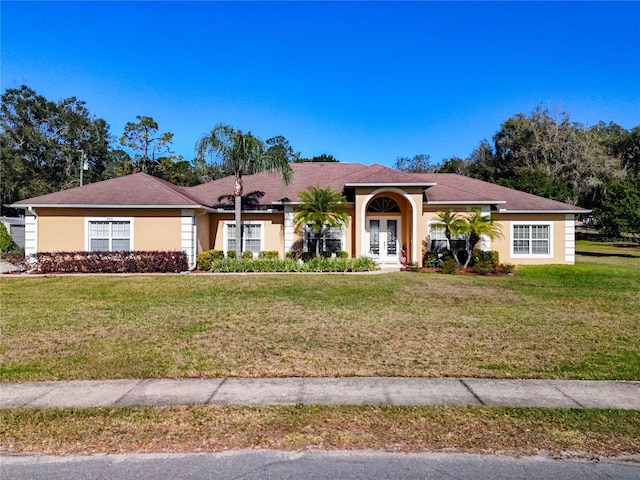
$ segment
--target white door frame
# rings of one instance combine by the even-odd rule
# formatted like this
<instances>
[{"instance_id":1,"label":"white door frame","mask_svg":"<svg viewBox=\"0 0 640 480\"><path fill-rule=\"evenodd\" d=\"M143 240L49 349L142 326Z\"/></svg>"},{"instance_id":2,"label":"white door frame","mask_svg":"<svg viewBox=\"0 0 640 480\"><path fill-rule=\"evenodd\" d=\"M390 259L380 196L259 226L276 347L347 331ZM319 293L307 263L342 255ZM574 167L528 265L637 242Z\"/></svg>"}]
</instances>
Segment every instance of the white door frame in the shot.
<instances>
[{"instance_id":1,"label":"white door frame","mask_svg":"<svg viewBox=\"0 0 640 480\"><path fill-rule=\"evenodd\" d=\"M398 263L400 262L402 243L402 216L376 215L367 215L365 222L365 247L368 256L381 263L389 262ZM387 231L388 233L387 223L390 219L396 221L396 255L388 255L387 240ZM379 221L379 242L378 255L375 255L370 249L370 242L371 238L370 225L371 220L375 220Z\"/></svg>"}]
</instances>

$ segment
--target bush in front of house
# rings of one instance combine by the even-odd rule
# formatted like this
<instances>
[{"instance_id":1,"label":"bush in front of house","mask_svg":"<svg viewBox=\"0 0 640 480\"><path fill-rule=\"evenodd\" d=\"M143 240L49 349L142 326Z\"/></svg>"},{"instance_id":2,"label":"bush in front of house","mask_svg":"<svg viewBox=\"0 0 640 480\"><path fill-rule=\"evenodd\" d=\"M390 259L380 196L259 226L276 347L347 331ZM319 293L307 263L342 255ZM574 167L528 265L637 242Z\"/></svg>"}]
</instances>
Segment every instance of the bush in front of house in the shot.
<instances>
[{"instance_id":1,"label":"bush in front of house","mask_svg":"<svg viewBox=\"0 0 640 480\"><path fill-rule=\"evenodd\" d=\"M376 263L372 259L364 257L352 259L348 258L327 258L317 257L311 259L307 262L301 263L292 258L278 259L262 258L252 259L234 259L226 258L218 260L214 260L209 271L219 273L275 272L359 272L376 270L378 268Z\"/></svg>"},{"instance_id":2,"label":"bush in front of house","mask_svg":"<svg viewBox=\"0 0 640 480\"><path fill-rule=\"evenodd\" d=\"M276 250L271 250L267 251L261 251L259 254L259 259L278 259L279 257L279 252Z\"/></svg>"},{"instance_id":3,"label":"bush in front of house","mask_svg":"<svg viewBox=\"0 0 640 480\"><path fill-rule=\"evenodd\" d=\"M93 252L77 251L75 252L41 252L36 254L37 270L41 273L177 273L188 270L188 262L186 253L181 251L132 251L110 252Z\"/></svg>"},{"instance_id":4,"label":"bush in front of house","mask_svg":"<svg viewBox=\"0 0 640 480\"><path fill-rule=\"evenodd\" d=\"M0 222L0 257L2 257L6 254L15 250L16 248L13 238L8 231L4 223Z\"/></svg>"},{"instance_id":5,"label":"bush in front of house","mask_svg":"<svg viewBox=\"0 0 640 480\"><path fill-rule=\"evenodd\" d=\"M426 268L439 268L443 262L447 260L454 259L452 250L430 250L426 252L423 258L423 266Z\"/></svg>"},{"instance_id":6,"label":"bush in front of house","mask_svg":"<svg viewBox=\"0 0 640 480\"><path fill-rule=\"evenodd\" d=\"M499 264L499 252L492 250L485 251L478 249L474 249L472 252L471 265L478 263Z\"/></svg>"},{"instance_id":7,"label":"bush in front of house","mask_svg":"<svg viewBox=\"0 0 640 480\"><path fill-rule=\"evenodd\" d=\"M448 258L441 262L439 268L442 273L447 274L454 274L460 270L461 268L460 264L456 260L452 258Z\"/></svg>"},{"instance_id":8,"label":"bush in front of house","mask_svg":"<svg viewBox=\"0 0 640 480\"><path fill-rule=\"evenodd\" d=\"M511 264L489 263L491 262L482 261L484 262L475 262L472 268L473 272L480 275L507 275L514 274L516 270L515 266Z\"/></svg>"},{"instance_id":9,"label":"bush in front of house","mask_svg":"<svg viewBox=\"0 0 640 480\"><path fill-rule=\"evenodd\" d=\"M484 261L475 261L471 268L473 272L479 275L488 275L495 272L495 268L496 264Z\"/></svg>"},{"instance_id":10,"label":"bush in front of house","mask_svg":"<svg viewBox=\"0 0 640 480\"><path fill-rule=\"evenodd\" d=\"M197 262L197 268L201 270L209 270L212 261L224 258L224 251L220 250L208 250L197 255L196 264Z\"/></svg>"}]
</instances>

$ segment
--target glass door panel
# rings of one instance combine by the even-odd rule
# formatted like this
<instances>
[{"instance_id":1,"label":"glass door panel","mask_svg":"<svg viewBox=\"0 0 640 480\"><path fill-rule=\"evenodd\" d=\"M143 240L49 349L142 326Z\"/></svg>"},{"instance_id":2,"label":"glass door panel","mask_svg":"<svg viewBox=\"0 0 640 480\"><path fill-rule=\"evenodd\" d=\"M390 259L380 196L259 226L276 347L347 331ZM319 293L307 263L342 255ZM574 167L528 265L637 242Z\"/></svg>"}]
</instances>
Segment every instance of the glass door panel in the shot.
<instances>
[{"instance_id":1,"label":"glass door panel","mask_svg":"<svg viewBox=\"0 0 640 480\"><path fill-rule=\"evenodd\" d=\"M392 256L397 256L398 247L397 249L397 220L393 220L389 219L386 224L386 230L387 236L386 240L387 256L394 257Z\"/></svg>"},{"instance_id":2,"label":"glass door panel","mask_svg":"<svg viewBox=\"0 0 640 480\"><path fill-rule=\"evenodd\" d=\"M380 253L380 220L373 220L373 219L369 221L369 250L373 256L377 257Z\"/></svg>"}]
</instances>

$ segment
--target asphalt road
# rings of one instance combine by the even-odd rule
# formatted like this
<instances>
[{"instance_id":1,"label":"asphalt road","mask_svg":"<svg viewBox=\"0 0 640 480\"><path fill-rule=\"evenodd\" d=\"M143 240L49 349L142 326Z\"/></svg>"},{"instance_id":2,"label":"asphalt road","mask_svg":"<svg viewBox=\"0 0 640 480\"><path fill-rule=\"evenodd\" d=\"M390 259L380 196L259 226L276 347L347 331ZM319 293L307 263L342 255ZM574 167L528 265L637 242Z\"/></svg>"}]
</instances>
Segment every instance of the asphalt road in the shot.
<instances>
[{"instance_id":1,"label":"asphalt road","mask_svg":"<svg viewBox=\"0 0 640 480\"><path fill-rule=\"evenodd\" d=\"M257 450L240 450L214 454L194 454L106 455L58 457L36 456L0 456L0 478L16 480L177 480L239 480L300 479L309 480L350 479L354 480L475 479L516 480L520 479L543 480L605 479L636 480L640 477L640 463L555 460L539 457L512 458L503 456L435 453L413 454L401 454L364 451L338 452L310 451L292 452Z\"/></svg>"}]
</instances>

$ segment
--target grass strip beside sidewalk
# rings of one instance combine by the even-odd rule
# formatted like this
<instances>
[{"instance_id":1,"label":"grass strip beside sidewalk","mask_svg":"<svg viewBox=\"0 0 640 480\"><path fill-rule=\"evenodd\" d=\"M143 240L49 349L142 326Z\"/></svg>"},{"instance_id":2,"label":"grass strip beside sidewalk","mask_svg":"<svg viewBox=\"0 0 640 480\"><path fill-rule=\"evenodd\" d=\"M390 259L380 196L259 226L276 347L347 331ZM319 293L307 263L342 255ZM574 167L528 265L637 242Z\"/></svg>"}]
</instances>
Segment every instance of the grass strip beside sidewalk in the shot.
<instances>
[{"instance_id":1,"label":"grass strip beside sidewalk","mask_svg":"<svg viewBox=\"0 0 640 480\"><path fill-rule=\"evenodd\" d=\"M0 450L5 453L72 454L178 452L213 452L237 448L302 449L370 449L405 452L454 450L463 452L520 455L576 456L585 458L636 455L640 453L640 412L617 410L571 410L528 408L355 406L298 406L287 407L236 407L202 406L39 410L13 409L0 411Z\"/></svg>"}]
</instances>

